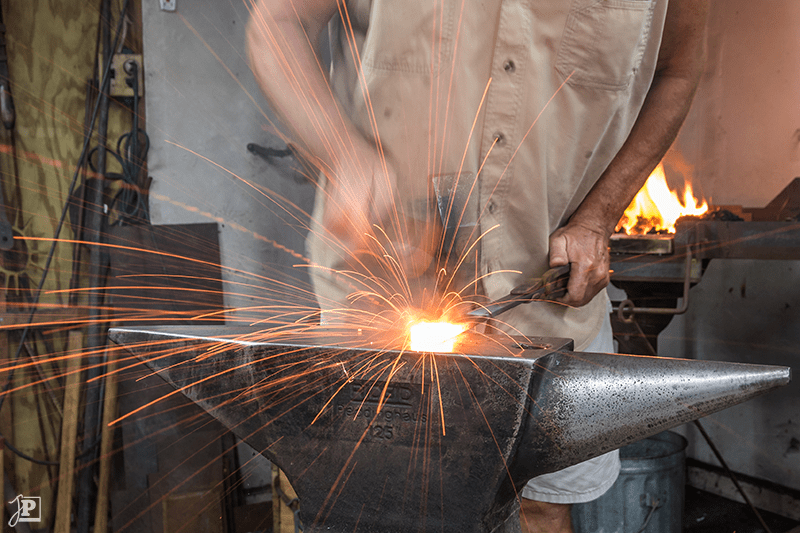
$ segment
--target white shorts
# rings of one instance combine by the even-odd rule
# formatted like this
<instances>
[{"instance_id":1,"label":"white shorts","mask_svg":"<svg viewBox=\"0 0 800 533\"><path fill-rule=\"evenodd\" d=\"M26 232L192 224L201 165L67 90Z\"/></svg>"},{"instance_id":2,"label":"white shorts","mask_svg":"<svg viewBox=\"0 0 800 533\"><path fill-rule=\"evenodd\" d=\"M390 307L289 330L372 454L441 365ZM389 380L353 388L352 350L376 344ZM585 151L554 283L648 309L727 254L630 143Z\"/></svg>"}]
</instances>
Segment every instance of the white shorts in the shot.
<instances>
[{"instance_id":1,"label":"white shorts","mask_svg":"<svg viewBox=\"0 0 800 533\"><path fill-rule=\"evenodd\" d=\"M551 503L566 504L581 503L591 501L599 497L613 485L619 475L620 469L619 451L615 450L603 455L569 467L559 471L539 476L528 481L521 494L522 498ZM614 353L613 336L610 321L610 317L607 315L599 333L585 351L589 352Z\"/></svg>"}]
</instances>

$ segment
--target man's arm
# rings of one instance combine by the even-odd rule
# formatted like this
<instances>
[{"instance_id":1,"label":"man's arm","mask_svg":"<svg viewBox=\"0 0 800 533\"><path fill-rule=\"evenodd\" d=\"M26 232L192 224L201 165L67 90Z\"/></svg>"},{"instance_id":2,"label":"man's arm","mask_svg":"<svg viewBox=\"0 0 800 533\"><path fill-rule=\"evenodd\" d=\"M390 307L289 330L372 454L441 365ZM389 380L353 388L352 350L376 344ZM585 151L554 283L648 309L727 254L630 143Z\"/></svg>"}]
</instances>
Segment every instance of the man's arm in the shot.
<instances>
[{"instance_id":1,"label":"man's arm","mask_svg":"<svg viewBox=\"0 0 800 533\"><path fill-rule=\"evenodd\" d=\"M565 303L576 306L584 305L609 283L609 238L624 211L673 142L686 116L703 70L705 59L704 30L708 12L708 0L670 0L654 79L639 115L627 140L565 226L552 234L550 241L550 267L572 263L572 268Z\"/></svg>"},{"instance_id":2,"label":"man's arm","mask_svg":"<svg viewBox=\"0 0 800 533\"><path fill-rule=\"evenodd\" d=\"M285 126L289 128L292 141L308 159L325 173L328 183L324 225L348 248L356 248L373 223L387 212L392 201L394 175L372 144L365 139L343 112L330 88L324 66L315 50L328 22L338 11L340 2L336 0L258 0L252 11L246 38L251 67L263 92Z\"/></svg>"}]
</instances>

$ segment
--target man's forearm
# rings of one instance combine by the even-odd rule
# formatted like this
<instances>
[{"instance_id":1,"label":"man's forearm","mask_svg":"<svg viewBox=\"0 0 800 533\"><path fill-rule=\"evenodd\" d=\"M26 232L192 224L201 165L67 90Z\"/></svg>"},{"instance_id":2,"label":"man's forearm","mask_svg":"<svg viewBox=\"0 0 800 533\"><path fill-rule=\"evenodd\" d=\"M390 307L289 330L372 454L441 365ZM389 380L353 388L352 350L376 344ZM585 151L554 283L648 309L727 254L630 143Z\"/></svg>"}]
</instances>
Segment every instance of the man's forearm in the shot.
<instances>
[{"instance_id":1,"label":"man's forearm","mask_svg":"<svg viewBox=\"0 0 800 533\"><path fill-rule=\"evenodd\" d=\"M392 209L396 179L394 172L385 158L344 113L328 82L327 75L315 50L322 32L341 6L340 0L257 0L247 31L247 47L252 69L266 97L287 128L293 142L307 159L326 175L325 204L322 223L330 238L342 249L353 250L365 246L373 224L382 222Z\"/></svg>"},{"instance_id":2,"label":"man's forearm","mask_svg":"<svg viewBox=\"0 0 800 533\"><path fill-rule=\"evenodd\" d=\"M571 218L569 223L579 225L607 236L611 234L624 211L673 142L688 112L697 84L695 79L670 76L660 76L655 78L639 116L627 140Z\"/></svg>"},{"instance_id":3,"label":"man's forearm","mask_svg":"<svg viewBox=\"0 0 800 533\"><path fill-rule=\"evenodd\" d=\"M330 168L342 169L357 166L369 146L340 108L330 89L324 69L314 49L327 22L336 11L336 0L315 0L297 4L283 0L261 0L255 5L247 32L247 49L252 69L260 86L273 108L289 131L291 139L311 161L331 175Z\"/></svg>"},{"instance_id":4,"label":"man's forearm","mask_svg":"<svg viewBox=\"0 0 800 533\"><path fill-rule=\"evenodd\" d=\"M565 226L556 230L550 237L550 266L573 264L567 292L563 302L580 307L590 301L609 281L609 264L608 241L625 209L673 142L688 111L704 65L703 35L708 11L708 0L670 0L666 17L656 73L637 119L626 141Z\"/></svg>"},{"instance_id":5,"label":"man's forearm","mask_svg":"<svg viewBox=\"0 0 800 533\"><path fill-rule=\"evenodd\" d=\"M550 267L573 263L567 294L562 301L570 305L581 306L589 302L609 281L609 265L608 242L617 222L628 205L673 141L688 110L696 83L683 78L661 77L655 79L638 118L628 139L566 225L552 234L550 241Z\"/></svg>"},{"instance_id":6,"label":"man's forearm","mask_svg":"<svg viewBox=\"0 0 800 533\"><path fill-rule=\"evenodd\" d=\"M704 31L709 9L709 0L670 0L667 12L655 76L640 113L627 140L572 217L570 223L589 229L606 237L610 236L624 211L673 142L687 114L705 64Z\"/></svg>"}]
</instances>

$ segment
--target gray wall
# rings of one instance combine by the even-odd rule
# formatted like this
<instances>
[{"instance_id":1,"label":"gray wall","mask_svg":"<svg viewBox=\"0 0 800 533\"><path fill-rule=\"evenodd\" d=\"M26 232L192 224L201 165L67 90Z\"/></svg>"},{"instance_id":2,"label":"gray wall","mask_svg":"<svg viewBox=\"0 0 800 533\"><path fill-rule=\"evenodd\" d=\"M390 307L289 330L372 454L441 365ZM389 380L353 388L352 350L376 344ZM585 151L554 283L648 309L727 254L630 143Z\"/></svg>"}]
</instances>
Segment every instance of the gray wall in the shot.
<instances>
[{"instance_id":1,"label":"gray wall","mask_svg":"<svg viewBox=\"0 0 800 533\"><path fill-rule=\"evenodd\" d=\"M784 261L713 260L700 283L691 290L689 311L684 316L675 318L659 337L659 354L668 356L747 363L783 365L793 367L794 381L786 387L703 419L702 423L733 470L800 490L800 381L797 377L800 357L800 263ZM695 427L689 423L683 431L689 438L688 456L712 465L719 464Z\"/></svg>"},{"instance_id":2,"label":"gray wall","mask_svg":"<svg viewBox=\"0 0 800 533\"><path fill-rule=\"evenodd\" d=\"M148 159L149 173L154 179L151 191L152 222L163 224L217 221L219 225L226 307L240 311L231 313L229 319L237 322L261 318L273 312L267 309L242 309L268 305L275 300L273 280L289 275L298 278L292 283L302 291L308 289L306 269L293 266L302 263L304 226L283 210L294 212L293 203L306 211L310 210L313 190L309 185L295 183L290 160L273 166L246 151L249 142L281 148L285 146L274 130L268 109L247 64L244 47L244 31L248 13L246 3L193 0L178 0L176 12L161 11L158 0L143 1L145 82L147 105L147 128L152 144ZM314 303L307 292L293 296L294 301L304 304Z\"/></svg>"},{"instance_id":3,"label":"gray wall","mask_svg":"<svg viewBox=\"0 0 800 533\"><path fill-rule=\"evenodd\" d=\"M800 18L800 3L795 0L768 0L764 2L748 2L744 0L727 0L712 3L708 35L708 65L690 113L675 146L693 168L694 180L700 191L716 205L738 204L748 207L764 206L795 177L800 175Z\"/></svg>"}]
</instances>

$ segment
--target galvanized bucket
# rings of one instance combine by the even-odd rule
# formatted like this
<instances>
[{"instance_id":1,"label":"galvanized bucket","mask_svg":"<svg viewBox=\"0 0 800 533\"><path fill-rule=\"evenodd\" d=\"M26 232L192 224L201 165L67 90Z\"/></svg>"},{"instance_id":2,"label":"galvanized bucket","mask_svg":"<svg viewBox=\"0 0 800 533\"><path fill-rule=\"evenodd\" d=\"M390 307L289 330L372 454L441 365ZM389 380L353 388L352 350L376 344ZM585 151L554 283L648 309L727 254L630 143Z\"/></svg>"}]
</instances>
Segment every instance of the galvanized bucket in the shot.
<instances>
[{"instance_id":1,"label":"galvanized bucket","mask_svg":"<svg viewBox=\"0 0 800 533\"><path fill-rule=\"evenodd\" d=\"M677 433L666 431L627 446L620 449L621 471L618 480L603 496L591 502L573 505L572 516L574 533L681 533L684 499L686 440Z\"/></svg>"}]
</instances>

